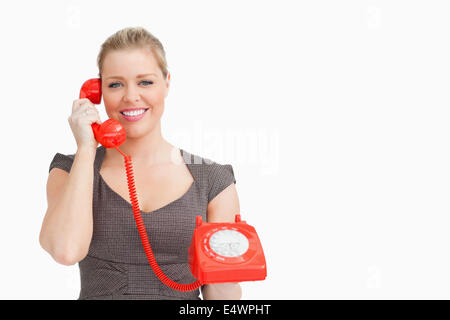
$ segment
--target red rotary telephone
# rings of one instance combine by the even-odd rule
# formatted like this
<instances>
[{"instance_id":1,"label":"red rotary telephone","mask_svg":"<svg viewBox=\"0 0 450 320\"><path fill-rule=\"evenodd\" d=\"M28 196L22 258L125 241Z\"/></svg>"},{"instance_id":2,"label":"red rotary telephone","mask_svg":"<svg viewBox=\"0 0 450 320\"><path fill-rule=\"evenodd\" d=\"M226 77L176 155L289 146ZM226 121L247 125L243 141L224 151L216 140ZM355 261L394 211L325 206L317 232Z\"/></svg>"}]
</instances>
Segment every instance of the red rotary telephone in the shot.
<instances>
[{"instance_id":1,"label":"red rotary telephone","mask_svg":"<svg viewBox=\"0 0 450 320\"><path fill-rule=\"evenodd\" d=\"M135 220L146 255L150 265L157 276L162 282L171 288L180 291L192 291L204 284L226 282L234 282L264 280L267 274L264 253L258 236L254 228L242 221L238 213L235 217L235 223L204 223L201 216L196 216L196 225L189 250L189 264L191 272L197 280L190 284L180 284L173 281L166 276L159 267L153 254L143 220L141 216L135 187L131 157L122 152L118 147L126 141L126 131L117 120L109 119L100 125L96 123L91 124L95 139L106 148L115 148L124 156L129 194ZM83 84L80 93L80 99L87 98L94 104L101 104L101 79L97 78L88 80Z\"/></svg>"}]
</instances>

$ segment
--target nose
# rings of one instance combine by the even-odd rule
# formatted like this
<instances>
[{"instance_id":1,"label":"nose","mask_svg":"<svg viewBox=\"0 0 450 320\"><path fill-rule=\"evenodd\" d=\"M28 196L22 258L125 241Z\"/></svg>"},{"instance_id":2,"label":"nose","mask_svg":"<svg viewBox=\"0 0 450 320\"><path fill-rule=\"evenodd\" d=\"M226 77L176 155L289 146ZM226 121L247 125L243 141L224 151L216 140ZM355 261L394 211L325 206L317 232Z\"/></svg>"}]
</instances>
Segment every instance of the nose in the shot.
<instances>
[{"instance_id":1,"label":"nose","mask_svg":"<svg viewBox=\"0 0 450 320\"><path fill-rule=\"evenodd\" d=\"M128 86L124 96L124 101L130 103L134 103L139 101L140 99L139 90L133 86Z\"/></svg>"}]
</instances>

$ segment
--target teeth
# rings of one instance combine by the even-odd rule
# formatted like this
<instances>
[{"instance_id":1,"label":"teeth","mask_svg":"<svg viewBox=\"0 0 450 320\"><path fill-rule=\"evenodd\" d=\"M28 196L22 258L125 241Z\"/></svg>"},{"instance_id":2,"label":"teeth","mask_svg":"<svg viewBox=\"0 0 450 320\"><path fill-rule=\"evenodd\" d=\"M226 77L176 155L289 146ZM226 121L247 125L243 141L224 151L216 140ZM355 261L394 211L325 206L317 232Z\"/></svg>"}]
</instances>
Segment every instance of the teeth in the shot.
<instances>
[{"instance_id":1,"label":"teeth","mask_svg":"<svg viewBox=\"0 0 450 320\"><path fill-rule=\"evenodd\" d=\"M121 113L127 116L136 116L144 113L147 110L135 110L137 111L125 112L123 112Z\"/></svg>"}]
</instances>

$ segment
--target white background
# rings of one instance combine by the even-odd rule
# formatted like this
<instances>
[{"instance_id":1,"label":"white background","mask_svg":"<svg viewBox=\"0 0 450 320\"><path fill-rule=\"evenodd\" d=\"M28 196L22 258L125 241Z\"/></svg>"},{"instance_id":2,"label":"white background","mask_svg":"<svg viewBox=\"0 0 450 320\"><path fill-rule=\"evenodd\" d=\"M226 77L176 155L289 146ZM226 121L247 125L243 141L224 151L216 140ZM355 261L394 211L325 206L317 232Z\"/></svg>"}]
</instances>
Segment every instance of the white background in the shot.
<instances>
[{"instance_id":1,"label":"white background","mask_svg":"<svg viewBox=\"0 0 450 320\"><path fill-rule=\"evenodd\" d=\"M38 237L47 204L45 191L49 165L56 152L75 154L76 144L67 121L82 82L97 75L96 58L102 42L119 29L130 26L143 26L161 40L165 48L172 81L162 122L163 135L173 144L195 154L234 166L243 219L256 228L264 246L269 275L265 281L242 283L244 299L450 299L450 260L448 256L450 193L449 110L450 61L448 1L260 1L16 1L0 1L1 59L1 190L2 202L0 230L0 299L77 299L80 288L78 266L60 266L39 246ZM102 119L106 121L106 113L100 105Z\"/></svg>"}]
</instances>

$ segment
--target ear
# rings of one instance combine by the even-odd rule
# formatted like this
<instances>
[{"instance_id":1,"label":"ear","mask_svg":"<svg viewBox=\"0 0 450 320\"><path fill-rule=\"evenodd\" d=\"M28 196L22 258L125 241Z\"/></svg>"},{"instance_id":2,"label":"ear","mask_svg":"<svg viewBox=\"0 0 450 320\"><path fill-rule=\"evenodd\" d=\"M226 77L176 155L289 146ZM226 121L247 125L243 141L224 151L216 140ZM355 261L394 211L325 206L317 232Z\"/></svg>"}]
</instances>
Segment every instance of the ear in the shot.
<instances>
[{"instance_id":1,"label":"ear","mask_svg":"<svg viewBox=\"0 0 450 320\"><path fill-rule=\"evenodd\" d=\"M171 77L170 73L168 73L167 78L165 81L166 83L166 88L165 97L167 97L169 91L170 85L170 77Z\"/></svg>"}]
</instances>

